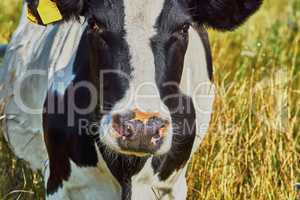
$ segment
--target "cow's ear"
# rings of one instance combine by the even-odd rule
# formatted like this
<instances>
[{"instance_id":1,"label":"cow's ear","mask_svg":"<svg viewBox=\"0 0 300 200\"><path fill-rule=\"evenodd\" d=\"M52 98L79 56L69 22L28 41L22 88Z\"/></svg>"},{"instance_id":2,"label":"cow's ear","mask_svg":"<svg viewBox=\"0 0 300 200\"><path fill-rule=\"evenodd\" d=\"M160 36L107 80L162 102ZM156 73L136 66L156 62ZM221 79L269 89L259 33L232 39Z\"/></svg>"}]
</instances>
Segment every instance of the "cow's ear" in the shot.
<instances>
[{"instance_id":1,"label":"cow's ear","mask_svg":"<svg viewBox=\"0 0 300 200\"><path fill-rule=\"evenodd\" d=\"M28 7L28 18L32 21L39 24L43 25L47 25L53 23L57 21L73 19L79 19L80 16L85 14L86 9L85 8L86 3L84 2L88 0L42 0L44 1L38 0L26 0Z\"/></svg>"},{"instance_id":2,"label":"cow's ear","mask_svg":"<svg viewBox=\"0 0 300 200\"><path fill-rule=\"evenodd\" d=\"M206 25L213 28L224 31L233 30L239 26L249 18L254 12L258 10L263 0L189 0L189 9L193 18L197 23Z\"/></svg>"}]
</instances>

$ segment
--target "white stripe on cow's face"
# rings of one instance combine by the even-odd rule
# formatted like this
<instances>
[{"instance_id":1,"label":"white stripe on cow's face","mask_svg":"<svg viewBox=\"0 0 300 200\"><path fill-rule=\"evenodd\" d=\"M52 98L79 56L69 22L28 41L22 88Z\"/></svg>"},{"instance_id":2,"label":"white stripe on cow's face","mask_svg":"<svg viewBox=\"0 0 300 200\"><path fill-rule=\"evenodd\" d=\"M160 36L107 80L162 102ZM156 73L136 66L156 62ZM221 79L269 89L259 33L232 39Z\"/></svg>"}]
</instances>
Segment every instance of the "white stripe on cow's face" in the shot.
<instances>
[{"instance_id":1,"label":"white stripe on cow's face","mask_svg":"<svg viewBox=\"0 0 300 200\"><path fill-rule=\"evenodd\" d=\"M125 23L124 27L126 34L125 39L128 45L130 56L130 64L132 68L132 72L130 78L129 88L126 92L125 96L119 101L115 105L112 110L111 115L134 110L137 109L143 112L158 112L161 117L170 121L172 120L168 109L161 100L158 88L155 79L155 56L151 47L151 40L157 33L155 27L157 21L163 10L165 0L124 0ZM102 130L104 130L101 135L101 140L112 148L119 149L116 138L112 138L111 133L107 134L108 127L112 124L103 124L104 119L110 116L107 116L102 118ZM172 127L168 129L168 133L164 140L163 144L155 154L163 154L170 150L173 133Z\"/></svg>"},{"instance_id":2,"label":"white stripe on cow's face","mask_svg":"<svg viewBox=\"0 0 300 200\"><path fill-rule=\"evenodd\" d=\"M129 50L131 58L130 63L133 70L130 81L130 88L127 92L124 99L117 103L114 110L128 110L136 108L145 111L157 111L162 113L167 111L161 101L155 79L155 66L154 55L150 43L152 38L156 33L155 25L163 9L165 0L124 0L125 26L126 36L126 40L129 46Z\"/></svg>"},{"instance_id":3,"label":"white stripe on cow's face","mask_svg":"<svg viewBox=\"0 0 300 200\"><path fill-rule=\"evenodd\" d=\"M134 72L133 72L135 84L142 83L146 81L151 81L155 80L155 70L154 57L153 52L150 45L150 40L156 33L155 26L156 22L162 11L165 0L124 0L125 10L125 23L126 39L129 46L129 50L131 55L131 64L133 68Z\"/></svg>"}]
</instances>

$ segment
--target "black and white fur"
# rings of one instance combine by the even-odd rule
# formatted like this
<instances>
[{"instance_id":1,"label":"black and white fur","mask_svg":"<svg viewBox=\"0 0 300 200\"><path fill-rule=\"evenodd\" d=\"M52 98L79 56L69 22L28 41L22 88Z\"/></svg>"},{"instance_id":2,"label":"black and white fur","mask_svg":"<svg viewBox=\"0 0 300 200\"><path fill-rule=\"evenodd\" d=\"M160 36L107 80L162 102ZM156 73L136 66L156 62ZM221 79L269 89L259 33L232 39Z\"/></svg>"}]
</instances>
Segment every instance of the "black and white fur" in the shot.
<instances>
[{"instance_id":1,"label":"black and white fur","mask_svg":"<svg viewBox=\"0 0 300 200\"><path fill-rule=\"evenodd\" d=\"M185 176L188 161L192 154L198 147L209 123L214 93L212 81L213 70L209 42L205 26L211 27L222 31L232 30L242 24L261 5L261 0L87 0L58 0L57 4L65 20L78 19L83 16L88 23L82 25L84 29L71 69L63 69L63 79L66 87L57 86L55 80L49 89L43 117L44 134L49 158L45 178L48 200L70 199L101 199L105 200L112 199L134 200L141 199L185 199L187 195ZM111 117L114 113L138 108L146 112L158 112L173 123L160 149L152 155L136 155L135 153L123 151L110 133ZM68 126L68 115L49 111L49 105L54 105L54 108L63 107L66 114L70 108L68 95L79 82L87 82L95 86L104 100L97 105L107 112L99 113L97 109L85 114L75 113L73 126ZM90 104L92 94L87 90L81 88L73 98L76 105L84 109ZM83 119L99 124L99 135L91 137L90 133L79 130L79 122ZM115 74L105 77L104 90L100 90L96 75L103 70L118 70L130 78L130 80ZM155 98L130 99L138 89L142 95L150 95ZM30 8L34 10L38 2L28 0ZM151 87L140 87L145 83L151 83Z\"/></svg>"}]
</instances>

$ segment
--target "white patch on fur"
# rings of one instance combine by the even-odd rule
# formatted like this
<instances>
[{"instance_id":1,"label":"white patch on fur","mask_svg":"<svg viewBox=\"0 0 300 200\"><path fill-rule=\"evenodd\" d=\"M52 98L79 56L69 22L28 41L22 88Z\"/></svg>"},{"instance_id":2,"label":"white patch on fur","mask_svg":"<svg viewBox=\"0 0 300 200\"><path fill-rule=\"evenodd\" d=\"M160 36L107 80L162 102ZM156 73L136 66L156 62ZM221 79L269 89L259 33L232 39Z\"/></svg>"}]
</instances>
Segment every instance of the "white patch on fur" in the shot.
<instances>
[{"instance_id":1,"label":"white patch on fur","mask_svg":"<svg viewBox=\"0 0 300 200\"><path fill-rule=\"evenodd\" d=\"M151 164L152 158L149 158L144 167L136 176L132 177L132 200L141 200L139 199L148 200L157 200L155 199L164 200L181 200L186 199L187 193L187 188L185 176L186 171L186 167L178 171L176 171L165 181L160 181L157 174L154 174L153 169Z\"/></svg>"},{"instance_id":2,"label":"white patch on fur","mask_svg":"<svg viewBox=\"0 0 300 200\"><path fill-rule=\"evenodd\" d=\"M53 80L50 89L51 90L58 93L59 95L63 96L73 80L74 80L75 76L75 75L73 72L73 60L71 65L60 70L56 72L55 73L53 76Z\"/></svg>"},{"instance_id":3,"label":"white patch on fur","mask_svg":"<svg viewBox=\"0 0 300 200\"><path fill-rule=\"evenodd\" d=\"M126 40L129 46L129 50L131 57L131 64L133 71L130 83L130 88L127 92L126 97L117 104L114 108L114 110L125 110L138 108L142 111L159 112L169 117L169 115L160 98L158 89L155 80L155 66L154 55L150 44L150 40L156 33L155 27L156 22L162 11L165 0L124 0L125 12L125 20Z\"/></svg>"},{"instance_id":4,"label":"white patch on fur","mask_svg":"<svg viewBox=\"0 0 300 200\"><path fill-rule=\"evenodd\" d=\"M99 159L97 167L78 167L75 163L71 161L71 175L68 181L63 181L63 187L58 189L58 191L51 195L47 196L47 200L90 200L94 199L101 200L121 200L122 190L121 186L111 173L102 157L101 153L97 149L98 159ZM45 175L45 180L48 180L49 174L49 168L47 167Z\"/></svg>"},{"instance_id":5,"label":"white patch on fur","mask_svg":"<svg viewBox=\"0 0 300 200\"><path fill-rule=\"evenodd\" d=\"M187 51L185 57L184 68L180 87L183 92L189 96L191 96L195 105L197 121L196 132L196 139L193 148L193 152L198 149L200 144L208 129L211 117L214 98L215 94L215 90L214 85L210 80L208 74L206 58L206 54L205 50L204 45L197 32L197 31L191 28L189 32L189 43Z\"/></svg>"},{"instance_id":6,"label":"white patch on fur","mask_svg":"<svg viewBox=\"0 0 300 200\"><path fill-rule=\"evenodd\" d=\"M126 91L125 97L116 104L112 110L112 114L125 112L131 110L138 109L144 112L156 112L160 113L160 116L170 121L171 119L169 111L162 101L155 80L155 64L154 55L150 43L151 38L156 35L156 31L154 27L163 9L165 0L124 0L126 40L129 46L129 50L131 57L131 65L133 70L128 91ZM101 127L103 131L102 136L103 141L107 143L111 148L119 150L113 137L109 125ZM171 147L172 135L172 128L169 128L169 132L157 154L162 154L168 151ZM101 122L102 125L106 123Z\"/></svg>"}]
</instances>

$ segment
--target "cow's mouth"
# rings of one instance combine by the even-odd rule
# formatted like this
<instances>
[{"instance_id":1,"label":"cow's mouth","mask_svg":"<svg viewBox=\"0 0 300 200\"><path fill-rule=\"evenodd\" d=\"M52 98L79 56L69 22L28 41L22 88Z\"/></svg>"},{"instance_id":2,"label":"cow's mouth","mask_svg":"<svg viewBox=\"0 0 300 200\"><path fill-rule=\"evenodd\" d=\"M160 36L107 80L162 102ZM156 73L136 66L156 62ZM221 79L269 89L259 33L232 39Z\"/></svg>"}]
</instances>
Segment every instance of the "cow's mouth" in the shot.
<instances>
[{"instance_id":1,"label":"cow's mouth","mask_svg":"<svg viewBox=\"0 0 300 200\"><path fill-rule=\"evenodd\" d=\"M118 114L104 116L101 125L101 141L109 147L114 150L118 152L123 154L139 156L141 157L151 155L160 155L166 153L170 150L172 136L171 125L170 121L162 118L156 113L142 113L137 111L133 111L122 115Z\"/></svg>"}]
</instances>

